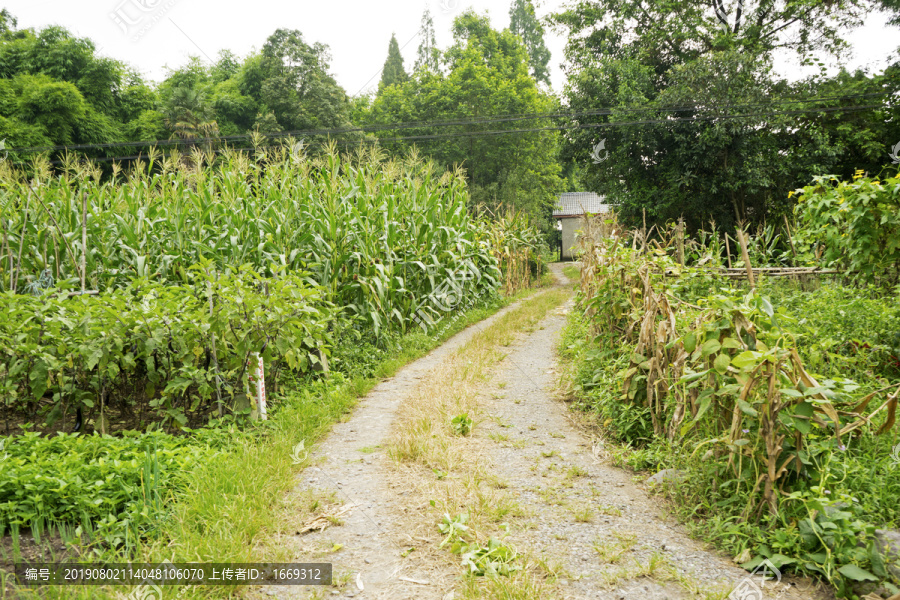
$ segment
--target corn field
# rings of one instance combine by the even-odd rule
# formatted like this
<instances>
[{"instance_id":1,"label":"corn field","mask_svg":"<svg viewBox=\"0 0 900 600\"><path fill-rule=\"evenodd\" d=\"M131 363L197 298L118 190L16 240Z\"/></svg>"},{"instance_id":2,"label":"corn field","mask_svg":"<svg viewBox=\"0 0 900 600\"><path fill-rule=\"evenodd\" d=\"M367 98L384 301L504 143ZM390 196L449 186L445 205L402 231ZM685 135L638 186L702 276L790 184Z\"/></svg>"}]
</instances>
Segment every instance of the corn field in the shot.
<instances>
[{"instance_id":1,"label":"corn field","mask_svg":"<svg viewBox=\"0 0 900 600\"><path fill-rule=\"evenodd\" d=\"M352 157L342 157L332 150L321 158L306 160L280 150L251 156L231 152L213 166L198 152L190 169L183 168L177 156L158 162L153 156L128 175L118 172L106 181L95 167L69 164L60 177L51 176L48 165L38 163L32 180L7 170L1 173L0 216L3 237L0 284L4 291L40 290L51 282L59 289L78 289L83 261L87 289L103 292L140 277L162 282L187 282L187 268L205 259L223 273L247 263L267 278L282 272L305 271L326 290L329 301L360 317L377 331L387 326L401 326L438 289L445 277L471 264L485 285L496 287L501 276L490 245L504 242L466 212L466 187L462 174L440 173L414 155L404 160L388 160L376 150Z\"/></svg>"},{"instance_id":2,"label":"corn field","mask_svg":"<svg viewBox=\"0 0 900 600\"><path fill-rule=\"evenodd\" d=\"M682 266L665 250L674 246L670 240L648 245L641 252L640 233L609 235L610 228L600 223L589 224L580 240L583 259L580 301L599 343L613 350L625 344L633 350L621 380L620 403L640 407L650 415L652 435L679 442L690 439L711 458L721 459L739 492L749 499L742 512L743 519L757 519L764 511L776 516L781 500L790 494L792 484L810 477L814 469L809 459L824 446L842 446L847 438L864 432L886 433L894 426L900 391L896 384L860 399L853 393L859 386L849 380L819 380L805 368L786 318L782 317L768 299L755 291L726 290L727 284L705 270ZM686 286L699 283L711 291L700 307L678 300ZM885 414L883 423L876 427L873 417Z\"/></svg>"},{"instance_id":3,"label":"corn field","mask_svg":"<svg viewBox=\"0 0 900 600\"><path fill-rule=\"evenodd\" d=\"M116 406L127 415L135 405L173 423L197 425L215 406L233 408L251 351L264 356L271 388L281 370L308 371L330 352L335 321L382 336L409 329L414 314L440 316L439 308L501 288L511 294L529 283L539 241L535 230L513 213L494 219L472 217L466 209L468 197L463 172L440 173L413 154L403 159L387 159L378 149L343 157L332 149L316 159L293 155L283 149L246 154L232 151L214 160L197 151L188 163L175 155L161 161L152 155L127 174L117 168L105 179L95 165L70 163L56 175L46 163L36 162L27 176L0 164L0 380L0 403L9 429L10 416L51 423L82 407L102 425L104 408Z\"/></svg>"}]
</instances>

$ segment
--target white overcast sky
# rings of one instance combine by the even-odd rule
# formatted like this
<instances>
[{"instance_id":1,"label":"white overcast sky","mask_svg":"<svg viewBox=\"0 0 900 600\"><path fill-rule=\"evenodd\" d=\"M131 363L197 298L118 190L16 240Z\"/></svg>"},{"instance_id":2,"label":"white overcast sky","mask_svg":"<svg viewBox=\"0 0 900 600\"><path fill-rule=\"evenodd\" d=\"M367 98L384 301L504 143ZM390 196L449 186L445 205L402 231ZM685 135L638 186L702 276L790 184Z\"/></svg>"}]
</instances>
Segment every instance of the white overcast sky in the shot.
<instances>
[{"instance_id":1,"label":"white overcast sky","mask_svg":"<svg viewBox=\"0 0 900 600\"><path fill-rule=\"evenodd\" d=\"M507 28L510 0L400 0L391 2L371 0L297 0L293 2L277 0L24 0L0 1L18 19L20 28L39 28L53 24L61 25L79 36L91 38L103 54L123 61L138 69L150 80L159 81L164 77L167 67L179 67L192 55L215 59L220 50L229 49L241 56L261 47L276 28L299 29L308 43L318 41L329 45L333 58L330 69L349 95L377 86L377 75L385 60L390 35L396 33L408 69L414 59L419 40L416 36L424 8L429 7L433 17L439 45L445 48L451 41L450 29L453 17L467 7L489 14L494 28ZM872 15L864 27L849 36L855 54L845 65L881 70L900 44L897 28L887 28L881 15ZM553 88L560 92L565 79L559 66L563 59L564 38L548 30L546 40L551 53L551 76ZM537 3L539 16L554 12L570 1L566 0L545 0ZM793 79L801 73L798 66L782 61L776 64L779 71ZM127 35L113 17L116 13L122 21L135 21ZM143 12L141 7L153 7Z\"/></svg>"}]
</instances>

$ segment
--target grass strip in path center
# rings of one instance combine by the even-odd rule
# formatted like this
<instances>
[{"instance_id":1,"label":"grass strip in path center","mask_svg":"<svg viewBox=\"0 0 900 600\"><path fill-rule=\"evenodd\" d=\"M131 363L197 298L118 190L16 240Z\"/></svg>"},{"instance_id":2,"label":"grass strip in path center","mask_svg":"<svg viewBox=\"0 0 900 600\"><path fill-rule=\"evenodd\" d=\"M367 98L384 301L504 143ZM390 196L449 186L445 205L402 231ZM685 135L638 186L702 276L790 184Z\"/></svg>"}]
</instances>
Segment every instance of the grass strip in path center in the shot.
<instances>
[{"instance_id":1,"label":"grass strip in path center","mask_svg":"<svg viewBox=\"0 0 900 600\"><path fill-rule=\"evenodd\" d=\"M505 518L517 512L517 506L513 498L504 493L502 480L494 473L488 460L466 436L488 417L478 406L478 391L491 376L494 368L507 354L505 350L519 334L532 332L545 317L571 297L571 290L556 288L531 297L478 333L432 372L431 376L413 391L402 404L388 450L396 466L394 476L426 498L431 510L416 514L409 526L432 538L438 526L444 538L441 551L430 553L435 560L445 560L455 551L468 573L499 572L500 576L490 578L498 597L515 598L541 597L544 574L527 567L532 563L502 541Z\"/></svg>"}]
</instances>

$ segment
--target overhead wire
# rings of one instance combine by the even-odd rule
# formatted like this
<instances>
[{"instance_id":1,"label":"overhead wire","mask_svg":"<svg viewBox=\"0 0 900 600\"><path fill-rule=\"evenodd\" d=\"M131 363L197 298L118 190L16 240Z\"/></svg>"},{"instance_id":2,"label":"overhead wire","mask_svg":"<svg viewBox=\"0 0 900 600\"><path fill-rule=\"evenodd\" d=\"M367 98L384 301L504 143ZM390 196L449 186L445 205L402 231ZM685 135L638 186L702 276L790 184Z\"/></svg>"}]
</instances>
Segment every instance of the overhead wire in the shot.
<instances>
[{"instance_id":1,"label":"overhead wire","mask_svg":"<svg viewBox=\"0 0 900 600\"><path fill-rule=\"evenodd\" d=\"M354 127L310 129L261 134L266 137L274 139L290 137L323 136L422 128L445 127L459 127L493 123L511 122L528 120L559 119L651 112L688 112L702 110L736 108L741 109L792 104L814 103L890 95L887 91L860 94L829 96L811 98L787 98L765 103L730 103L706 105L616 107L607 107L578 111L562 111L546 113L523 113L444 121L412 121L369 125ZM214 143L251 139L252 133L225 136L212 136L203 138L156 140L83 144L7 148L7 152L28 153L116 148L162 146L193 146L197 144ZM823 109L809 109L802 112Z\"/></svg>"},{"instance_id":2,"label":"overhead wire","mask_svg":"<svg viewBox=\"0 0 900 600\"><path fill-rule=\"evenodd\" d=\"M813 109L799 109L775 112L764 112L723 115L710 115L627 121L614 121L598 123L586 123L519 129L503 129L483 131L461 131L449 133L428 134L382 138L334 139L328 140L340 146L408 141L427 142L459 138L483 137L533 133L549 131L565 131L587 129L615 128L639 125L670 124L710 121L722 121L751 118L762 118L809 113L812 110L819 113L856 112L884 108L879 104L830 107L820 107ZM228 152L246 152L257 151L261 148L279 147L278 143L259 146L236 148L232 147L216 148L206 151L217 154ZM145 153L135 155L107 157L91 157L91 161L104 162L136 160L149 158ZM329 142L314 140L306 144L310 146L324 146ZM50 164L64 164L64 160L52 160ZM200 145L203 140L192 140L192 146ZM15 164L24 164L23 160Z\"/></svg>"}]
</instances>

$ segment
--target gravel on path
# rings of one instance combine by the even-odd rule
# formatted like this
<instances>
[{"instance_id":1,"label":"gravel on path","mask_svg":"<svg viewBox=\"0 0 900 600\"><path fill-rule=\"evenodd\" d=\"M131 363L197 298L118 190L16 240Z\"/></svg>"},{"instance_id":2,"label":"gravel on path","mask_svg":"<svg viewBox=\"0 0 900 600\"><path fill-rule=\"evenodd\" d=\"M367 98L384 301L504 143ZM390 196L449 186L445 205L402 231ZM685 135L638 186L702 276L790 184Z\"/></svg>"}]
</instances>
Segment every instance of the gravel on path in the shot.
<instances>
[{"instance_id":1,"label":"gravel on path","mask_svg":"<svg viewBox=\"0 0 900 600\"><path fill-rule=\"evenodd\" d=\"M572 300L528 334L521 334L482 391L481 410L492 418L482 420L468 439L505 484L504 492L521 506L520 517L511 516L508 541L532 557L540 557L559 577L550 588L553 597L572 599L639 599L726 598L731 588L742 583L749 574L704 544L692 539L667 511L667 502L633 479L631 474L604 461L603 443L573 419L565 403L555 398L558 386L556 345ZM331 598L452 600L458 593L461 571L458 557L436 547L440 540L428 511L427 502L408 473L398 477L398 467L383 452L403 398L441 362L514 304L482 323L470 327L374 388L313 452L314 464L298 476L296 498L332 498L329 511L346 510L327 529L299 535L287 531L269 542L287 547L296 562L333 562L337 588L265 587L249 592L251 598ZM787 578L777 588L771 583L761 589L761 600L823 600L833 597L804 580ZM561 265L551 265L559 283L565 282Z\"/></svg>"}]
</instances>

